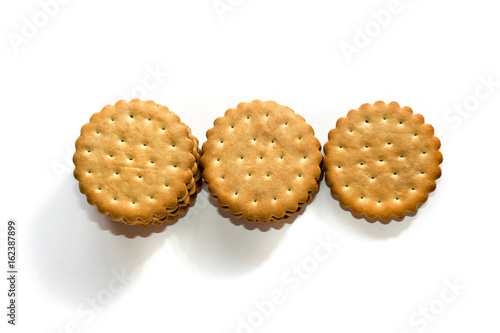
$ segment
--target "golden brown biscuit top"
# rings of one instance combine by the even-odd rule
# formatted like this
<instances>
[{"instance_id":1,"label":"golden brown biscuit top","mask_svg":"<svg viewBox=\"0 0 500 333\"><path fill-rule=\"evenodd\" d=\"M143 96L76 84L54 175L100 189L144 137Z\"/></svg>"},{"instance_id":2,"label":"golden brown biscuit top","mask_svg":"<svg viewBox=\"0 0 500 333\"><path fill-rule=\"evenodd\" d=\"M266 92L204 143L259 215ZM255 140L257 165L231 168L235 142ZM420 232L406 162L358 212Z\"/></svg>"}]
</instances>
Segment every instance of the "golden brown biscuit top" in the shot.
<instances>
[{"instance_id":1,"label":"golden brown biscuit top","mask_svg":"<svg viewBox=\"0 0 500 333\"><path fill-rule=\"evenodd\" d=\"M341 118L337 121L336 128L330 131L329 140L325 145L325 161L326 179L331 185L332 194L340 199L341 204L352 209L353 213L371 218L379 217L383 220L388 220L392 217L402 218L405 213L415 211L420 204L426 201L429 193L436 188L435 180L442 174L439 165L442 161L442 155L439 151L440 141L434 134L433 126L424 123L423 115L413 113L410 107L401 107L395 102L388 104L380 101L373 104L364 104L357 110L351 110L345 118Z\"/></svg>"},{"instance_id":2,"label":"golden brown biscuit top","mask_svg":"<svg viewBox=\"0 0 500 333\"><path fill-rule=\"evenodd\" d=\"M203 144L201 162L204 169L203 176L208 185L210 193L215 196L223 208L228 209L235 215L251 220L256 218L262 221L283 217L286 212L295 212L301 203L306 203L310 194L317 191L317 181L321 174L320 164L322 159L320 142L315 138L313 129L303 118L287 107L273 102L264 102L256 100L250 103L240 103L236 109L229 109L223 117L216 119L214 127L207 132L207 141Z\"/></svg>"},{"instance_id":3,"label":"golden brown biscuit top","mask_svg":"<svg viewBox=\"0 0 500 333\"><path fill-rule=\"evenodd\" d=\"M117 220L121 218L148 220L152 214L159 216L165 213L165 209L176 207L179 199L187 196L186 184L190 183L193 177L192 169L196 159L192 154L194 143L189 137L189 128L181 123L179 117L165 107L150 101L145 102L135 99L129 102L120 101L113 105L109 105L91 117L90 122L82 126L81 135L76 142L76 151L74 157L75 168L74 175L79 180L80 190L86 195L90 204L96 205L99 211Z\"/></svg>"}]
</instances>

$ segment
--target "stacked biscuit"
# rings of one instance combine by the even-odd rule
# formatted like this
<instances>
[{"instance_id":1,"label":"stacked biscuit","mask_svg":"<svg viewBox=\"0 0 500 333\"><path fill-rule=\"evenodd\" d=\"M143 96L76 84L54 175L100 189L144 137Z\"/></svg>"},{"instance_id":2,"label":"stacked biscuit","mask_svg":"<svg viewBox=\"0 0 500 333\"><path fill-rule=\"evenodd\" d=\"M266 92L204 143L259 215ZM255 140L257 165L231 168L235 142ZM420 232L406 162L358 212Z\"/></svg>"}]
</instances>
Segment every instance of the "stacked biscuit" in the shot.
<instances>
[{"instance_id":1,"label":"stacked biscuit","mask_svg":"<svg viewBox=\"0 0 500 333\"><path fill-rule=\"evenodd\" d=\"M91 117L90 122L82 127L81 134L76 143L76 151L73 159L75 165L74 176L79 182L80 191L86 195L89 204L95 205L100 213L108 215L112 220L140 226L159 225L166 221L171 222L179 215L185 213L194 200L201 183L201 172L199 165L201 151L198 147L198 141L192 134L190 128L181 121L178 116L165 107L150 101L144 102L138 99L127 102L122 100L113 105L109 105Z\"/></svg>"},{"instance_id":2,"label":"stacked biscuit","mask_svg":"<svg viewBox=\"0 0 500 333\"><path fill-rule=\"evenodd\" d=\"M420 204L426 202L429 193L436 189L436 181L441 175L440 165L444 158L439 150L441 144L439 139L435 136L433 126L425 123L422 115L413 113L410 107L402 107L396 102L386 103L379 101L373 104L364 104L358 109L351 110L346 116L338 120L335 128L329 132L329 139L324 148L325 154L324 165L327 183L331 186L332 195L339 198L341 205L350 209L354 215L363 215L368 219L379 219L383 222L388 222L392 219L400 219L410 212L415 212Z\"/></svg>"},{"instance_id":3,"label":"stacked biscuit","mask_svg":"<svg viewBox=\"0 0 500 333\"><path fill-rule=\"evenodd\" d=\"M250 222L273 222L283 220L301 211L302 207L311 202L313 194L317 192L322 175L321 166L322 157L320 143L315 136L312 128L304 119L289 108L271 101L267 102L256 100L250 103L241 103L234 109L227 110L224 116L215 120L214 127L207 132L207 140L203 145L203 154L201 158L204 179L213 198L218 201L222 208L231 212L234 216Z\"/></svg>"}]
</instances>

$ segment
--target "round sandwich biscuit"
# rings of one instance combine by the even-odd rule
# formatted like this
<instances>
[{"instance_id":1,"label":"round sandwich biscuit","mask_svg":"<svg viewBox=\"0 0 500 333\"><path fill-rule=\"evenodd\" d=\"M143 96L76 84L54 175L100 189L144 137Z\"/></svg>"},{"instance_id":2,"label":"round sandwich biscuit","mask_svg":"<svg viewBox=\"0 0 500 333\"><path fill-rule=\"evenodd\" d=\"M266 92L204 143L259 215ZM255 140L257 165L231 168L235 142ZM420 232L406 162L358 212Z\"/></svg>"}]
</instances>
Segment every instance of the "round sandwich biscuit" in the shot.
<instances>
[{"instance_id":1,"label":"round sandwich biscuit","mask_svg":"<svg viewBox=\"0 0 500 333\"><path fill-rule=\"evenodd\" d=\"M207 131L207 141L203 144L201 162L203 169L203 177L213 198L218 201L222 208L229 211L235 216L250 222L272 222L286 219L300 211L303 205L309 203L319 187L318 183L322 177L321 164L322 160L321 145L315 136L312 128L304 119L289 108L271 101L265 102L257 100L250 103L241 103L234 109L227 110L224 116L215 120L213 128Z\"/></svg>"},{"instance_id":2,"label":"round sandwich biscuit","mask_svg":"<svg viewBox=\"0 0 500 333\"><path fill-rule=\"evenodd\" d=\"M91 117L90 122L84 125L76 142L76 150L73 159L75 165L74 176L79 182L80 191L86 195L88 203L96 206L99 212L109 216L112 220L119 221L132 225L148 225L172 215L172 213L184 209L189 203L190 198L196 190L196 183L201 175L198 165L200 155L197 140L186 125L180 121L179 117L167 108L152 101L142 101L137 98L127 102L122 100L113 105L108 105Z\"/></svg>"},{"instance_id":3,"label":"round sandwich biscuit","mask_svg":"<svg viewBox=\"0 0 500 333\"><path fill-rule=\"evenodd\" d=\"M433 127L425 123L422 115L413 113L410 107L402 107L396 102L386 103L379 101L373 104L363 104L359 109L350 111L345 118L338 119L336 127L329 132L328 141L324 147L325 156L324 160L325 178L331 189L332 195L338 198L341 205L350 209L354 215L363 215L368 219L379 219L385 222L395 219L401 219L407 213L416 211L419 204L426 202L429 193L436 189L436 181L441 175L440 165L443 159L440 149L440 140L435 136Z\"/></svg>"}]
</instances>

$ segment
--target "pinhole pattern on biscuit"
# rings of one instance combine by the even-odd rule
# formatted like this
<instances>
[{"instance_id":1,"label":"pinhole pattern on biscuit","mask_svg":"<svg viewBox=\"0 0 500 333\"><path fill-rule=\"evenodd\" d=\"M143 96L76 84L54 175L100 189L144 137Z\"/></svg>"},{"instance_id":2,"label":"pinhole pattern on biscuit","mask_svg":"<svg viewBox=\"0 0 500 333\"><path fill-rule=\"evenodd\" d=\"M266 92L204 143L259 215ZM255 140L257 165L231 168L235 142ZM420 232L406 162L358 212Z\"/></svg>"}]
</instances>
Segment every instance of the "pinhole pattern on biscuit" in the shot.
<instances>
[{"instance_id":1,"label":"pinhole pattern on biscuit","mask_svg":"<svg viewBox=\"0 0 500 333\"><path fill-rule=\"evenodd\" d=\"M96 205L99 212L109 215L111 219L136 224L143 224L166 216L167 212L178 208L179 202L188 198L195 182L195 177L200 177L197 166L197 141L192 135L189 128L180 121L179 117L165 107L150 101L145 102L135 99L129 102L120 101L113 105L108 105L91 117L90 122L82 127L81 134L76 143L76 151L74 157L75 169L74 174L79 183L80 190L87 196L87 201L92 205Z\"/></svg>"},{"instance_id":2,"label":"pinhole pattern on biscuit","mask_svg":"<svg viewBox=\"0 0 500 333\"><path fill-rule=\"evenodd\" d=\"M439 166L443 159L440 150L440 141L434 134L433 126L425 123L422 115L413 113L410 107L401 107L395 102L387 104L380 101L373 104L364 104L357 110L351 110L346 117L338 120L335 128L330 131L327 142L324 147L325 155L324 164L326 180L330 185L332 194L337 197L342 205L351 209L355 215L364 215L370 219L379 218L387 222L392 218L403 218L406 212L415 212L418 206L426 201L429 193L436 188L436 181L442 174Z\"/></svg>"},{"instance_id":3,"label":"pinhole pattern on biscuit","mask_svg":"<svg viewBox=\"0 0 500 333\"><path fill-rule=\"evenodd\" d=\"M212 196L219 202L222 208L228 210L235 216L251 221L267 222L284 219L299 211L304 203L309 203L312 195L318 191L318 181L321 176L320 164L322 160L319 141L315 138L313 129L303 118L287 107L273 102L264 102L256 100L250 103L241 103L234 109L229 109L224 116L215 120L214 127L207 132L207 141L203 144L201 161L204 179Z\"/></svg>"}]
</instances>

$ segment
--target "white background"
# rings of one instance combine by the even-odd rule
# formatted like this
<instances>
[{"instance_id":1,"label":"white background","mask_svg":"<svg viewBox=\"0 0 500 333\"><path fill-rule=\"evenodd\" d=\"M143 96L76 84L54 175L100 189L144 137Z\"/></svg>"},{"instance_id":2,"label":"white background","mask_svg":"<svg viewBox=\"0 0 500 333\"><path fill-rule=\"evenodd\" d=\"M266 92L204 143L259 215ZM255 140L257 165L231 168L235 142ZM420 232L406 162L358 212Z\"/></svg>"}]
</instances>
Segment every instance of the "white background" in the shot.
<instances>
[{"instance_id":1,"label":"white background","mask_svg":"<svg viewBox=\"0 0 500 333\"><path fill-rule=\"evenodd\" d=\"M50 8L50 18L37 0L0 2L1 183L0 204L1 233L5 236L7 220L13 217L18 223L18 327L6 325L7 283L1 277L1 330L11 332L338 332L499 332L500 326L499 216L498 139L500 96L500 55L498 5L492 0L458 1L402 0L394 6L390 0L360 1L221 0L231 8L220 16L210 0L172 1L73 1ZM366 102L395 100L424 115L427 122L439 129L444 160L437 189L415 215L387 225L356 219L332 198L324 181L312 204L292 224L267 232L245 229L221 214L203 189L195 206L173 226L143 229L113 223L87 204L72 175L71 157L81 126L105 105L133 95L165 104L187 123L202 143L215 118L242 101L273 100L292 108L311 124L322 145L339 117ZM318 246L333 239L339 246L330 253ZM6 267L6 237L2 238L1 266ZM348 58L341 49L348 44L358 49ZM153 69L163 73L154 81L147 77ZM120 285L114 276L123 273L130 277ZM278 304L270 305L271 295L282 293ZM27 22L35 23L40 27L30 31ZM367 28L370 36L363 38L360 32ZM150 89L140 90L145 78Z\"/></svg>"}]
</instances>

